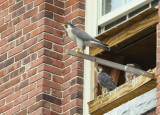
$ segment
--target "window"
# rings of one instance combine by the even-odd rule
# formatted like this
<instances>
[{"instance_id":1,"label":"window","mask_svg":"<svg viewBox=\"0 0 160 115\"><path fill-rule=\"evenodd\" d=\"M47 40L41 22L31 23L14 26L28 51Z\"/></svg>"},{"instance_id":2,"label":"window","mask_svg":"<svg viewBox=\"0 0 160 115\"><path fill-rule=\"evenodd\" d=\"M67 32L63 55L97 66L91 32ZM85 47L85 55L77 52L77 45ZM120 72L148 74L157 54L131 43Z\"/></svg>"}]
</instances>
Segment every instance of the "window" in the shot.
<instances>
[{"instance_id":1,"label":"window","mask_svg":"<svg viewBox=\"0 0 160 115\"><path fill-rule=\"evenodd\" d=\"M99 0L98 3L98 32L99 34L104 32L104 31L113 27L120 23L121 23L127 20L137 14L137 13L142 11L155 5L157 4L154 4L158 2L158 0L117 0Z\"/></svg>"},{"instance_id":2,"label":"window","mask_svg":"<svg viewBox=\"0 0 160 115\"><path fill-rule=\"evenodd\" d=\"M117 0L119 1L115 0L102 0L102 16L116 9L129 2L130 1L132 0Z\"/></svg>"},{"instance_id":3,"label":"window","mask_svg":"<svg viewBox=\"0 0 160 115\"><path fill-rule=\"evenodd\" d=\"M156 34L157 14L157 10L153 7L156 7L159 0L118 0L120 3L115 3L116 0L87 0L86 7L86 30L89 34L106 43L111 47L111 52L103 52L99 49L86 49L86 53L105 59L113 61L119 63L123 64L132 63L136 63L143 66L143 70L154 69L156 65L155 63L156 61ZM88 109L88 102L94 99L101 94L101 90L98 85L93 71L94 71L95 63L85 60L84 73L84 114L87 115ZM124 72L104 66L103 67L108 74L112 74L114 77L117 72L116 83L119 87L125 83ZM156 83L151 81L152 82L148 81L154 89ZM103 113L106 110L104 109Z\"/></svg>"}]
</instances>

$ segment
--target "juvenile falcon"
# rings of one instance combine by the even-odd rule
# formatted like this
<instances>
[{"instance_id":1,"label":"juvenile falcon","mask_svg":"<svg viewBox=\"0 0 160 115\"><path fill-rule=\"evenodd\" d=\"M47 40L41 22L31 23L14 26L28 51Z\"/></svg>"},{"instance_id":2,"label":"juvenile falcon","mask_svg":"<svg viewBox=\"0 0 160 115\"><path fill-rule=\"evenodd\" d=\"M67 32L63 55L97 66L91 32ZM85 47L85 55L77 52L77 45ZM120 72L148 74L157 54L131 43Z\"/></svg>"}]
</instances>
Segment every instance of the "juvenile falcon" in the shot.
<instances>
[{"instance_id":1,"label":"juvenile falcon","mask_svg":"<svg viewBox=\"0 0 160 115\"><path fill-rule=\"evenodd\" d=\"M115 83L114 82L110 76L105 72L103 70L101 67L97 67L96 66L95 71L99 73L97 74L98 82L100 85L101 86L105 88L109 91L111 91L115 89L116 87Z\"/></svg>"},{"instance_id":2,"label":"juvenile falcon","mask_svg":"<svg viewBox=\"0 0 160 115\"><path fill-rule=\"evenodd\" d=\"M83 48L84 50L85 46L93 47L97 47L102 49L110 51L110 49L107 44L105 44L91 36L83 30L75 26L69 22L64 23L66 24L62 24L68 33L68 34L70 38L71 39L75 42L77 43L77 47L78 47L75 51L78 53L79 52L83 53Z\"/></svg>"},{"instance_id":3,"label":"juvenile falcon","mask_svg":"<svg viewBox=\"0 0 160 115\"><path fill-rule=\"evenodd\" d=\"M125 76L126 82L128 82L134 79L139 76L139 75L129 72L125 72ZM126 66L133 67L138 69L142 69L140 65L136 64L126 64Z\"/></svg>"}]
</instances>

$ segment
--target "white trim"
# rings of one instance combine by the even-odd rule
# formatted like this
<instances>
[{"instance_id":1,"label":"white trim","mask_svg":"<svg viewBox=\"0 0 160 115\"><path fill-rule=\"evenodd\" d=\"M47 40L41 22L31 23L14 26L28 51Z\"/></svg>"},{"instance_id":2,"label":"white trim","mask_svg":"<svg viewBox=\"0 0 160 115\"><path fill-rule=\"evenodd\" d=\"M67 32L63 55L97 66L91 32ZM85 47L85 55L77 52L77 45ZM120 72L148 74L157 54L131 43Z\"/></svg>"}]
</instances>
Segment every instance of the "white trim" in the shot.
<instances>
[{"instance_id":1,"label":"white trim","mask_svg":"<svg viewBox=\"0 0 160 115\"><path fill-rule=\"evenodd\" d=\"M97 30L98 26L97 24L98 20L97 21L98 15L97 8L98 8L97 4L97 0L86 0L86 9L85 14L86 12L85 19L85 31L91 35L92 36L96 36L98 32ZM93 84L91 84L91 76L93 71L91 69L91 62L87 60L84 60L84 85L83 102L83 115L89 115L88 102L92 100L93 99L92 94ZM85 53L88 54L89 54L89 50L88 46L85 50Z\"/></svg>"},{"instance_id":2,"label":"white trim","mask_svg":"<svg viewBox=\"0 0 160 115\"><path fill-rule=\"evenodd\" d=\"M122 17L135 10L151 2L152 1L154 0L133 0L129 2L118 8L114 10L109 13L108 13L103 16L99 17L98 21L98 25L102 27L105 26L105 25L110 23L116 20L117 19ZM101 13L101 9L100 11L101 8L99 9L99 14ZM99 3L99 7L102 7L100 5ZM103 0L101 0L98 2L101 3L99 2Z\"/></svg>"}]
</instances>

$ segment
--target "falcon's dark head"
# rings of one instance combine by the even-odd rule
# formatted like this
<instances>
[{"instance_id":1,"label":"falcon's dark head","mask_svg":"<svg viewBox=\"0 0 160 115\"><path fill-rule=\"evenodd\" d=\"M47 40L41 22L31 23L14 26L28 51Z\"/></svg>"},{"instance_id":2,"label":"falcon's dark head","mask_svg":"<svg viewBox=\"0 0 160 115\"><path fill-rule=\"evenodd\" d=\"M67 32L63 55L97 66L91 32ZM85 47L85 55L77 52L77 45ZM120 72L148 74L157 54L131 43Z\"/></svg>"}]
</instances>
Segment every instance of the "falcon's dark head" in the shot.
<instances>
[{"instance_id":1,"label":"falcon's dark head","mask_svg":"<svg viewBox=\"0 0 160 115\"><path fill-rule=\"evenodd\" d=\"M67 22L61 25L66 28L67 30L67 28L71 28L76 27L74 25L69 22Z\"/></svg>"},{"instance_id":2,"label":"falcon's dark head","mask_svg":"<svg viewBox=\"0 0 160 115\"><path fill-rule=\"evenodd\" d=\"M94 70L99 73L100 72L103 70L102 67L95 67L95 69Z\"/></svg>"}]
</instances>

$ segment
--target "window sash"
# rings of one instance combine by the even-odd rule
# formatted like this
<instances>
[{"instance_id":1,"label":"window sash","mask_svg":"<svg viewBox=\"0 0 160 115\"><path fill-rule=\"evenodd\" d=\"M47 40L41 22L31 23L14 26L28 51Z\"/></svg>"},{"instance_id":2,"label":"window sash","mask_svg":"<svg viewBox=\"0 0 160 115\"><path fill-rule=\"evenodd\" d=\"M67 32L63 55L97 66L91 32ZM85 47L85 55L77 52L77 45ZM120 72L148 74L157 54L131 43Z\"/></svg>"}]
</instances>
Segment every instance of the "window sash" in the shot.
<instances>
[{"instance_id":1,"label":"window sash","mask_svg":"<svg viewBox=\"0 0 160 115\"><path fill-rule=\"evenodd\" d=\"M98 2L98 11L99 9L98 14L98 26L103 27L108 24L118 19L119 18L120 18L137 9L153 1L154 0L133 0L129 2L114 10L102 16L102 0L97 0Z\"/></svg>"}]
</instances>

